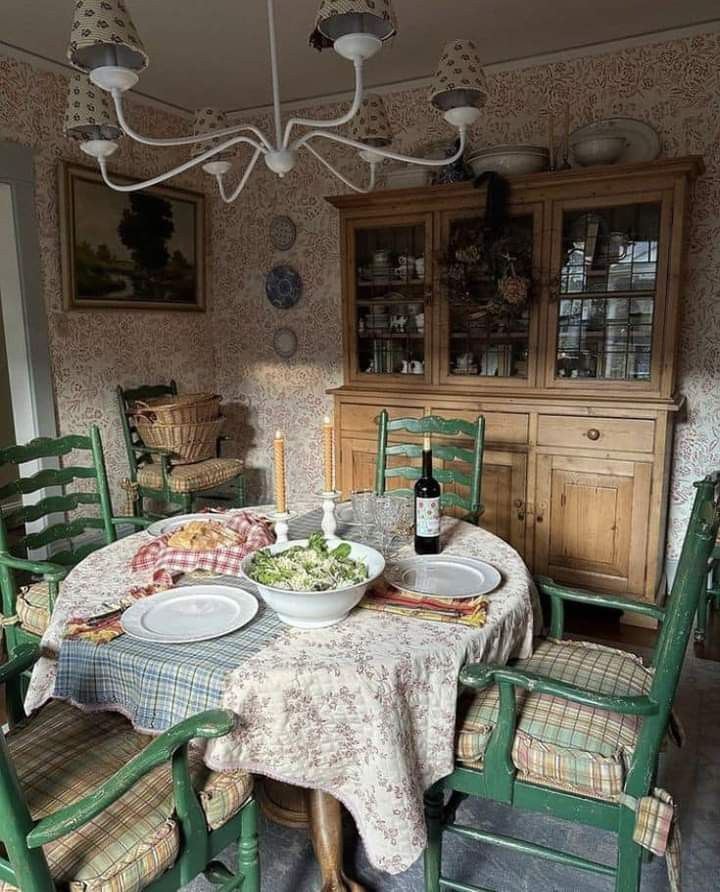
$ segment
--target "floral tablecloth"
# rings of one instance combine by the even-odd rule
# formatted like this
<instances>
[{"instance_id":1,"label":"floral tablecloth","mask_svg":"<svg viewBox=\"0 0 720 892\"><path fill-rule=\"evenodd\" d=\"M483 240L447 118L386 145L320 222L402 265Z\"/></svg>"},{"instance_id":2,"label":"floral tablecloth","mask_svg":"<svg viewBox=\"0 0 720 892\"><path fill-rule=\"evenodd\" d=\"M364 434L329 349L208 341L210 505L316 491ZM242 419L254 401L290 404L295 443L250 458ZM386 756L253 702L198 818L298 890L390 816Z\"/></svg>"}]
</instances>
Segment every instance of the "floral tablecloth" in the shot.
<instances>
[{"instance_id":1,"label":"floral tablecloth","mask_svg":"<svg viewBox=\"0 0 720 892\"><path fill-rule=\"evenodd\" d=\"M512 657L531 655L536 594L525 564L513 548L493 534L458 520L443 519L444 553L479 557L495 565L503 574L503 584L489 596L488 624L479 628L407 618L358 608L344 622L324 630L306 631L285 628L249 657L225 672L223 685L201 707L228 707L239 717L235 733L208 744L205 763L217 770L242 768L294 784L328 792L344 803L355 819L371 863L392 874L408 869L425 847L423 791L452 770L458 669L467 661L505 662ZM130 573L129 560L149 536L143 531L89 555L64 581L43 645L44 656L36 665L26 699L28 712L54 696L58 654L66 621L72 615L91 615L99 602L116 600L132 584L148 583L149 573ZM157 661L173 660L173 645L157 647ZM119 708L118 704L106 702L102 708Z\"/></svg>"}]
</instances>

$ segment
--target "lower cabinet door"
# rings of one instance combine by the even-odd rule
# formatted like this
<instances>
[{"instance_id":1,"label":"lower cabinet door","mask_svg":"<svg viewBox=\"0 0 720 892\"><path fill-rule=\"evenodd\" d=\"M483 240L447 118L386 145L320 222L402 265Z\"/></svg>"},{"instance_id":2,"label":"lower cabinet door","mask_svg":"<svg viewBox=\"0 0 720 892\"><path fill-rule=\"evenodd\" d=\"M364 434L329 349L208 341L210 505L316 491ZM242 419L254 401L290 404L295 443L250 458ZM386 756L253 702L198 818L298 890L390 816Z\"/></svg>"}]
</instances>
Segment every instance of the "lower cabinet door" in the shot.
<instances>
[{"instance_id":1,"label":"lower cabinet door","mask_svg":"<svg viewBox=\"0 0 720 892\"><path fill-rule=\"evenodd\" d=\"M535 573L552 577L557 581L597 590L645 595L645 585L652 468L651 463L601 459L579 458L556 455L539 455L537 459L537 485L535 507Z\"/></svg>"}]
</instances>

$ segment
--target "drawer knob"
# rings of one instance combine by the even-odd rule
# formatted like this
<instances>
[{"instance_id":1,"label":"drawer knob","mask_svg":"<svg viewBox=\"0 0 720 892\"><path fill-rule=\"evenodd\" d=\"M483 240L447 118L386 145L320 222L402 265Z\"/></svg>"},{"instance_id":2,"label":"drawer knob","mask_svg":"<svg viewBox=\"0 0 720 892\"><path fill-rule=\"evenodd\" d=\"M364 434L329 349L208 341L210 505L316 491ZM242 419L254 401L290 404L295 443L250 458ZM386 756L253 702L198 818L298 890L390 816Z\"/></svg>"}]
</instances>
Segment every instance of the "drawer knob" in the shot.
<instances>
[{"instance_id":1,"label":"drawer knob","mask_svg":"<svg viewBox=\"0 0 720 892\"><path fill-rule=\"evenodd\" d=\"M592 428L587 431L586 435L590 441L597 441L600 437L600 432L597 428Z\"/></svg>"}]
</instances>

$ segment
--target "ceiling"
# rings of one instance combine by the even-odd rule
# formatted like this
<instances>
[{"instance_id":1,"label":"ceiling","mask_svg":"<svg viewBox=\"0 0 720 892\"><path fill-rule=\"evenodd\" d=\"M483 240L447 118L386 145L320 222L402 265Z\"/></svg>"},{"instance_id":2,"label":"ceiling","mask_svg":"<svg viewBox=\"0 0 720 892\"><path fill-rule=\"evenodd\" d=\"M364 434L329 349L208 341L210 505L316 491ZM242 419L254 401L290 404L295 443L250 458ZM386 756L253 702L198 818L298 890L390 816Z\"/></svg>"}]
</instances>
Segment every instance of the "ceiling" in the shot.
<instances>
[{"instance_id":1,"label":"ceiling","mask_svg":"<svg viewBox=\"0 0 720 892\"><path fill-rule=\"evenodd\" d=\"M481 57L488 65L718 20L718 0L481 0L393 0L399 21L399 33L394 42L368 63L366 81L375 86L430 76L445 40L463 36L475 39ZM255 0L128 0L128 5L152 61L139 86L141 93L186 109L207 105L233 110L267 105L271 100L265 2ZM352 87L352 66L328 50L319 55L306 44L319 0L276 0L282 99L290 101L344 92ZM1 42L52 61L63 62L74 0L2 0Z\"/></svg>"}]
</instances>

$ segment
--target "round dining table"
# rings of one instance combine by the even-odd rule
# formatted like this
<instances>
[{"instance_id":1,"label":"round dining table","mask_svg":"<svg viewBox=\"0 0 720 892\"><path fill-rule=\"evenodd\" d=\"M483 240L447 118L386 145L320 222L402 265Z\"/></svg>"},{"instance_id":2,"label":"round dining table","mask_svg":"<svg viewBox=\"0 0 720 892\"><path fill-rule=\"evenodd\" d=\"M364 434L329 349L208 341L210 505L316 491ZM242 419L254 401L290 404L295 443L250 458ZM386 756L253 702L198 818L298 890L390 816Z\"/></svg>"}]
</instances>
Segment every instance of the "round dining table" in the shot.
<instances>
[{"instance_id":1,"label":"round dining table","mask_svg":"<svg viewBox=\"0 0 720 892\"><path fill-rule=\"evenodd\" d=\"M406 870L421 854L426 843L423 791L453 770L458 671L467 661L501 662L530 655L538 613L536 592L524 561L510 545L482 528L446 516L442 528L443 554L479 558L493 564L502 574L502 582L488 597L487 623L479 627L357 608L342 622L327 628L310 631L287 627L262 600L256 617L242 629L212 641L178 644L149 643L123 635L104 645L63 636L69 618L96 616L108 602L117 602L133 586L149 584L152 573L130 571L131 558L151 538L147 532L135 533L94 552L73 569L62 584L26 695L25 708L30 713L52 697L64 699L85 710L119 710L142 732L157 734L204 708L229 708L238 718L233 733L207 744L203 756L213 770L241 770L306 789L312 839L326 892L357 892L363 888L343 874L340 824L342 803L353 816L372 865L393 874ZM312 511L292 519L289 538L303 538L320 528L321 512ZM397 559L414 556L411 544L399 547ZM353 538L355 526L339 527L338 536ZM223 578L216 581L252 588L245 580Z\"/></svg>"}]
</instances>

